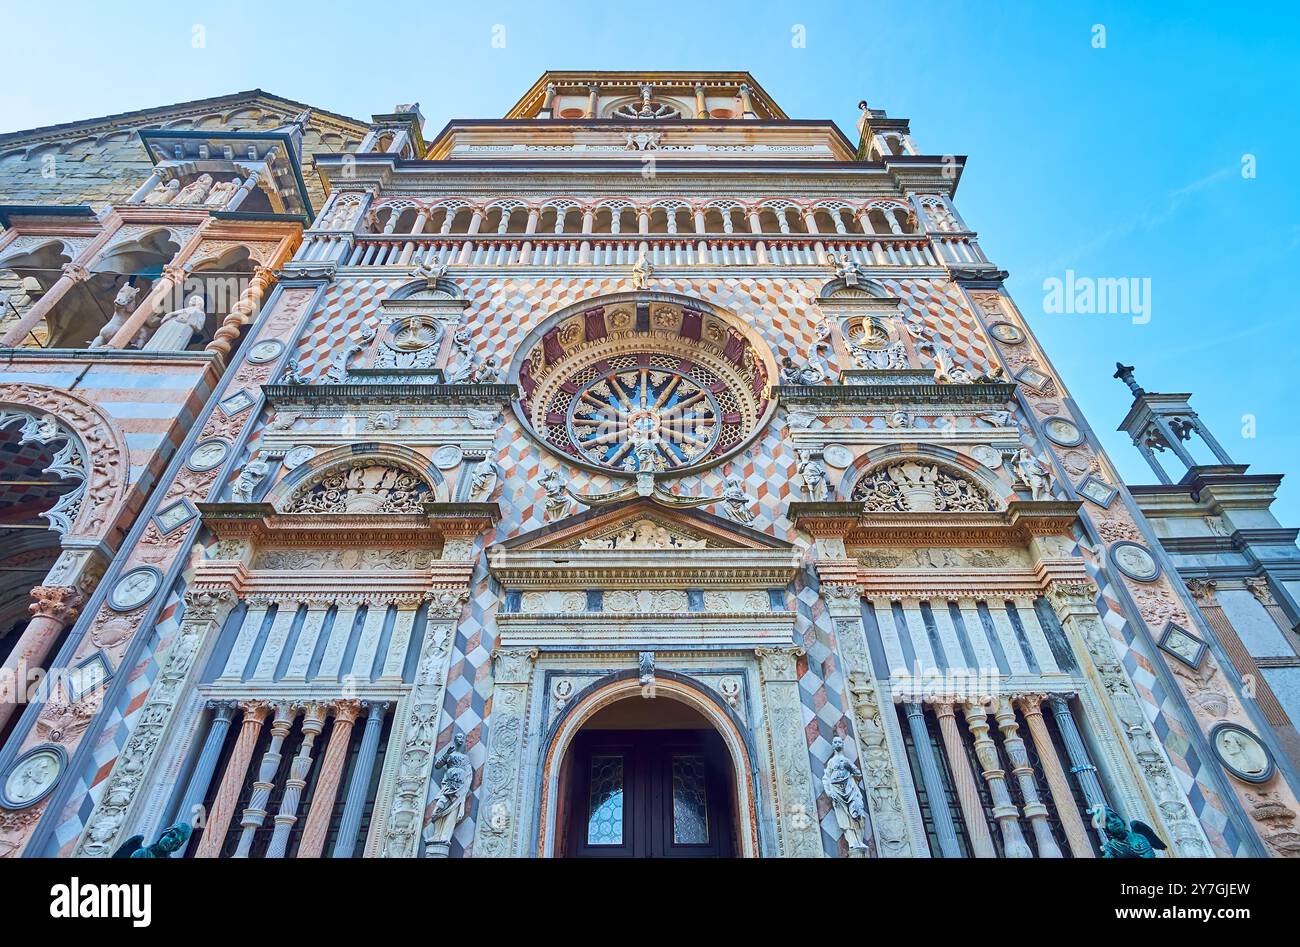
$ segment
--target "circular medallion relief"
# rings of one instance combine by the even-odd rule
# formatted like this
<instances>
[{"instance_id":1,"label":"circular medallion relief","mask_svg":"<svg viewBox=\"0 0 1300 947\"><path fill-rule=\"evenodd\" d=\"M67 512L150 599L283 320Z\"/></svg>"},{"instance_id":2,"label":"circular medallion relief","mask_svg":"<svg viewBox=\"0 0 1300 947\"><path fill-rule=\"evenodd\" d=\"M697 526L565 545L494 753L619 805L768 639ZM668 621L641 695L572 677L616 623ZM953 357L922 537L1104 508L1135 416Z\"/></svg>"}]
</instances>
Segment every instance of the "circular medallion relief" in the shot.
<instances>
[{"instance_id":1,"label":"circular medallion relief","mask_svg":"<svg viewBox=\"0 0 1300 947\"><path fill-rule=\"evenodd\" d=\"M1076 446L1082 442L1083 436L1078 427L1070 420L1060 417L1051 417L1043 423L1043 430L1048 439L1060 446L1071 447Z\"/></svg>"},{"instance_id":2,"label":"circular medallion relief","mask_svg":"<svg viewBox=\"0 0 1300 947\"><path fill-rule=\"evenodd\" d=\"M10 768L0 787L0 803L11 809L26 808L44 799L55 787L66 762L66 753L62 748L51 744L36 747L19 757Z\"/></svg>"},{"instance_id":3,"label":"circular medallion relief","mask_svg":"<svg viewBox=\"0 0 1300 947\"><path fill-rule=\"evenodd\" d=\"M1220 723L1211 730L1210 741L1215 755L1232 776L1247 782L1260 783L1268 781L1274 773L1275 765L1271 753L1255 734L1234 723Z\"/></svg>"},{"instance_id":4,"label":"circular medallion relief","mask_svg":"<svg viewBox=\"0 0 1300 947\"><path fill-rule=\"evenodd\" d=\"M838 468L846 468L852 463L853 457L852 453L845 447L841 445L833 444L827 446L823 453L823 458L828 465Z\"/></svg>"},{"instance_id":5,"label":"circular medallion relief","mask_svg":"<svg viewBox=\"0 0 1300 947\"><path fill-rule=\"evenodd\" d=\"M976 445L970 449L970 456L989 469L996 470L1003 466L1003 456L999 450L987 445Z\"/></svg>"},{"instance_id":6,"label":"circular medallion relief","mask_svg":"<svg viewBox=\"0 0 1300 947\"><path fill-rule=\"evenodd\" d=\"M141 606L152 598L161 584L161 574L158 569L150 566L143 566L131 570L118 579L107 598L110 607L118 611L129 611Z\"/></svg>"},{"instance_id":7,"label":"circular medallion relief","mask_svg":"<svg viewBox=\"0 0 1300 947\"><path fill-rule=\"evenodd\" d=\"M1120 541L1110 547L1109 553L1110 559L1123 574L1137 581L1150 582L1158 578L1161 572L1160 566L1146 547L1130 541Z\"/></svg>"},{"instance_id":8,"label":"circular medallion relief","mask_svg":"<svg viewBox=\"0 0 1300 947\"><path fill-rule=\"evenodd\" d=\"M310 445L297 445L289 450L284 456L282 463L286 470L292 470L312 459L316 453L316 448Z\"/></svg>"},{"instance_id":9,"label":"circular medallion relief","mask_svg":"<svg viewBox=\"0 0 1300 947\"><path fill-rule=\"evenodd\" d=\"M1024 333L1016 326L1007 322L998 322L991 325L989 330L991 335L997 340L1005 344L1017 344L1024 341Z\"/></svg>"},{"instance_id":10,"label":"circular medallion relief","mask_svg":"<svg viewBox=\"0 0 1300 947\"><path fill-rule=\"evenodd\" d=\"M718 463L750 442L770 416L775 404L770 398L771 358L728 320L701 306L658 294L610 297L604 305L559 316L535 330L512 368L523 395L514 407L536 437L577 465L625 476L648 471L677 474Z\"/></svg>"},{"instance_id":11,"label":"circular medallion relief","mask_svg":"<svg viewBox=\"0 0 1300 947\"><path fill-rule=\"evenodd\" d=\"M207 439L196 444L186 461L186 466L192 470L200 472L210 470L220 465L227 458L229 451L229 446L227 442L219 439Z\"/></svg>"},{"instance_id":12,"label":"circular medallion relief","mask_svg":"<svg viewBox=\"0 0 1300 947\"><path fill-rule=\"evenodd\" d=\"M279 355L284 347L281 341L273 339L268 339L257 343L249 350L248 361L258 365L271 361Z\"/></svg>"},{"instance_id":13,"label":"circular medallion relief","mask_svg":"<svg viewBox=\"0 0 1300 947\"><path fill-rule=\"evenodd\" d=\"M444 445L434 453L432 459L435 466L442 470L452 469L461 463L463 456L461 448L455 445Z\"/></svg>"}]
</instances>

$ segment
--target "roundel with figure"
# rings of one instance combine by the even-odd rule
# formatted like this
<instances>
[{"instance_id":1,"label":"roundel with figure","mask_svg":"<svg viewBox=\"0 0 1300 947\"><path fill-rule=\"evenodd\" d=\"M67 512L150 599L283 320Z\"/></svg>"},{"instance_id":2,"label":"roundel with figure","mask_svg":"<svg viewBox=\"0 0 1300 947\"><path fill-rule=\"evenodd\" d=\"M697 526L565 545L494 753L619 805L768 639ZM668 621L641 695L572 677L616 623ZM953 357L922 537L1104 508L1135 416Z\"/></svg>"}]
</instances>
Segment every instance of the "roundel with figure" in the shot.
<instances>
[{"instance_id":1,"label":"roundel with figure","mask_svg":"<svg viewBox=\"0 0 1300 947\"><path fill-rule=\"evenodd\" d=\"M517 380L523 395L516 408L538 439L577 464L625 476L644 472L682 473L718 462L750 442L772 411L770 357L727 319L704 305L647 295L612 297L601 305L571 311L536 330L517 365Z\"/></svg>"}]
</instances>

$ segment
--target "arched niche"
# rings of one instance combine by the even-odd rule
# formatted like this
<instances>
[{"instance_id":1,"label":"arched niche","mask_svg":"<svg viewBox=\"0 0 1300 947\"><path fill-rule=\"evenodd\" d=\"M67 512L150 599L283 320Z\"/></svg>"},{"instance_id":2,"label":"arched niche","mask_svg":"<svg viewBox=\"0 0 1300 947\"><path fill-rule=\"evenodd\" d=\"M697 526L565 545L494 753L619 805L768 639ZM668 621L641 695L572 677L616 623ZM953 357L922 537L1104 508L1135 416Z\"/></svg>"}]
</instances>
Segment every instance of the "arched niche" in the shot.
<instances>
[{"instance_id":1,"label":"arched niche","mask_svg":"<svg viewBox=\"0 0 1300 947\"><path fill-rule=\"evenodd\" d=\"M871 451L860 457L846 470L837 489L838 499L864 503L864 513L1001 512L1017 497L1009 484L1002 481L981 464L955 451L935 445L889 445Z\"/></svg>"},{"instance_id":2,"label":"arched niche","mask_svg":"<svg viewBox=\"0 0 1300 947\"><path fill-rule=\"evenodd\" d=\"M396 513L420 513L423 502L447 502L448 487L442 474L429 459L409 448L396 444L362 443L327 450L297 467L274 485L263 499L281 513L337 513L390 515Z\"/></svg>"}]
</instances>

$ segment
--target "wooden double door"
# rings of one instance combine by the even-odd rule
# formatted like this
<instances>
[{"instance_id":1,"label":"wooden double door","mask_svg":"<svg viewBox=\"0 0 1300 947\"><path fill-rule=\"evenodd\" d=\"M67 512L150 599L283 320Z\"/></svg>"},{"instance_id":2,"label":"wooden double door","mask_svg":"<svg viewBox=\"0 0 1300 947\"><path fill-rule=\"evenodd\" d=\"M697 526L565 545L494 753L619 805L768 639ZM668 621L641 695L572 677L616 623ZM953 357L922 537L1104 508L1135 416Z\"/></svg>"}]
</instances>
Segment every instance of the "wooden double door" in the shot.
<instances>
[{"instance_id":1,"label":"wooden double door","mask_svg":"<svg viewBox=\"0 0 1300 947\"><path fill-rule=\"evenodd\" d=\"M568 854L577 857L730 857L735 853L731 795L730 761L720 737L713 730L599 730L580 733L573 744L568 796Z\"/></svg>"}]
</instances>

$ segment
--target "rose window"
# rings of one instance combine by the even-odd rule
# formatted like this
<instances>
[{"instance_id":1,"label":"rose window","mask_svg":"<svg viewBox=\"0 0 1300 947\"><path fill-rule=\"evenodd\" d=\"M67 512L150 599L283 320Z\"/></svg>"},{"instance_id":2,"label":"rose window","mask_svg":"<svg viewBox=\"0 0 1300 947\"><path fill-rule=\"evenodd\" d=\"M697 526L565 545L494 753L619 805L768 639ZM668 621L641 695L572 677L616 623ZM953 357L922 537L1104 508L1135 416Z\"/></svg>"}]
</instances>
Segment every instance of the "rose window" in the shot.
<instances>
[{"instance_id":1,"label":"rose window","mask_svg":"<svg viewBox=\"0 0 1300 947\"><path fill-rule=\"evenodd\" d=\"M769 395L771 368L749 339L722 316L674 302L618 297L605 305L564 314L539 328L525 342L514 372L523 395L515 408L543 443L577 464L626 476L641 472L680 473L710 465L739 450L754 437L774 407Z\"/></svg>"}]
</instances>

